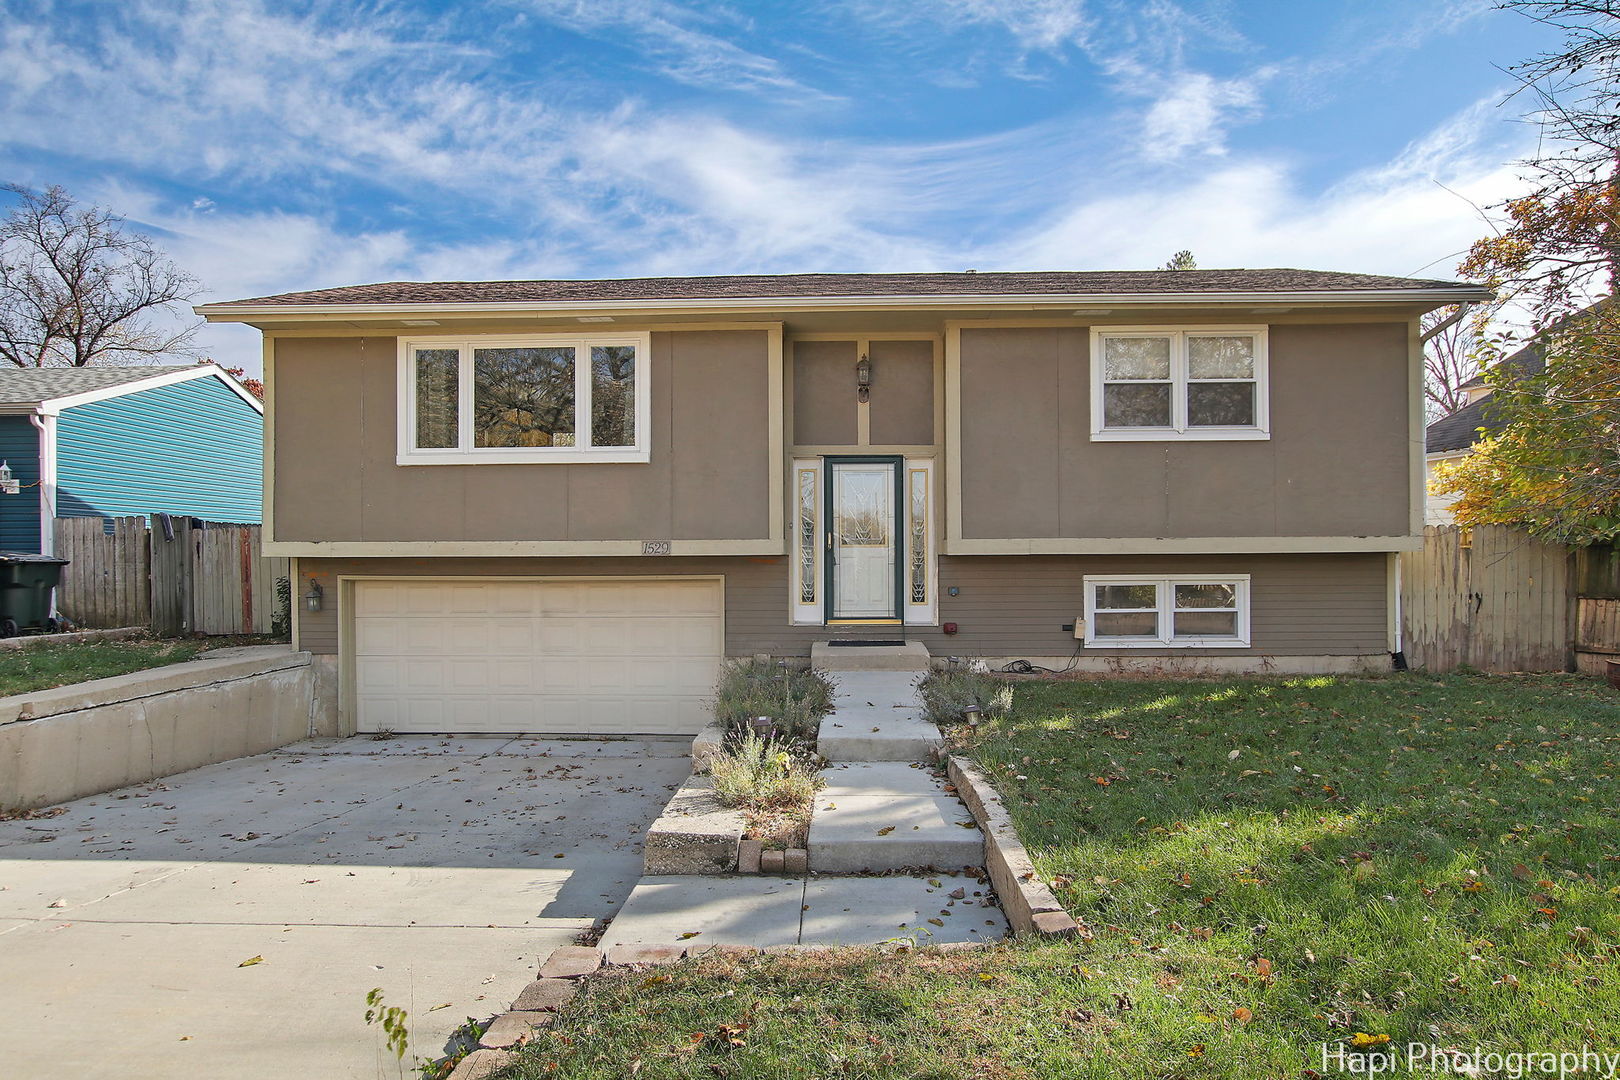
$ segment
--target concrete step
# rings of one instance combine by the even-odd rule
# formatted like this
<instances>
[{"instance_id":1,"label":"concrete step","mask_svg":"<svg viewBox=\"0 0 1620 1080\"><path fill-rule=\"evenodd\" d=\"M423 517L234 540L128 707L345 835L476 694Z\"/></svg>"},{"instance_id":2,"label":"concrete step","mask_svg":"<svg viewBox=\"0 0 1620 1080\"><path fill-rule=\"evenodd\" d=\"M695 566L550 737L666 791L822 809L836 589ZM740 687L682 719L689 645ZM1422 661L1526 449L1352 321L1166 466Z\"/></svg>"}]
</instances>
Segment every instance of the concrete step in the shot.
<instances>
[{"instance_id":1,"label":"concrete step","mask_svg":"<svg viewBox=\"0 0 1620 1080\"><path fill-rule=\"evenodd\" d=\"M882 770L895 768L891 763L874 763L851 771L827 769L828 788L817 799L808 842L811 871L821 874L854 873L926 867L948 870L984 864L983 838L967 808L956 797L945 795L933 781L927 788L910 778L886 787L882 784ZM922 778L933 779L920 770L906 770Z\"/></svg>"},{"instance_id":2,"label":"concrete step","mask_svg":"<svg viewBox=\"0 0 1620 1080\"><path fill-rule=\"evenodd\" d=\"M852 671L903 671L920 673L929 669L930 654L922 642L908 641L898 646L870 646L838 645L827 642L812 643L811 658L812 666L831 672Z\"/></svg>"},{"instance_id":3,"label":"concrete step","mask_svg":"<svg viewBox=\"0 0 1620 1080\"><path fill-rule=\"evenodd\" d=\"M922 719L914 687L919 677L916 673L862 671L837 673L832 712L822 719L818 736L818 752L830 761L929 761L944 742L936 726Z\"/></svg>"},{"instance_id":4,"label":"concrete step","mask_svg":"<svg viewBox=\"0 0 1620 1080\"><path fill-rule=\"evenodd\" d=\"M823 804L845 798L913 796L934 797L943 795L942 785L948 781L931 769L914 763L891 762L879 760L836 764L823 769L820 775L824 785L817 797Z\"/></svg>"}]
</instances>

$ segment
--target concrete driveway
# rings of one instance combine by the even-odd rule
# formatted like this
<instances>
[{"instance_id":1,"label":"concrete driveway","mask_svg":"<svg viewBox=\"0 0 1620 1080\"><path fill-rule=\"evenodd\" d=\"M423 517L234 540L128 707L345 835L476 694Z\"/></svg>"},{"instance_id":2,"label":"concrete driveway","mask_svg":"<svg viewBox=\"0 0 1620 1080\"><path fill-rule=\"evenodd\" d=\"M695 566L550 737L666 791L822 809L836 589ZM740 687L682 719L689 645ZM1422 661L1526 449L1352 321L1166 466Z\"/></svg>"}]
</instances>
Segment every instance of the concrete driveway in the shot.
<instances>
[{"instance_id":1,"label":"concrete driveway","mask_svg":"<svg viewBox=\"0 0 1620 1080\"><path fill-rule=\"evenodd\" d=\"M250 1078L396 1076L399 1068L363 1019L366 992L380 986L388 1003L408 1009L412 1056L438 1057L449 1033L467 1019L501 1011L531 977L538 959L613 912L639 878L641 836L690 769L684 742L394 738L315 741L71 803L60 817L0 822L0 1032L8 1075L139 1078L190 1075Z\"/></svg>"}]
</instances>

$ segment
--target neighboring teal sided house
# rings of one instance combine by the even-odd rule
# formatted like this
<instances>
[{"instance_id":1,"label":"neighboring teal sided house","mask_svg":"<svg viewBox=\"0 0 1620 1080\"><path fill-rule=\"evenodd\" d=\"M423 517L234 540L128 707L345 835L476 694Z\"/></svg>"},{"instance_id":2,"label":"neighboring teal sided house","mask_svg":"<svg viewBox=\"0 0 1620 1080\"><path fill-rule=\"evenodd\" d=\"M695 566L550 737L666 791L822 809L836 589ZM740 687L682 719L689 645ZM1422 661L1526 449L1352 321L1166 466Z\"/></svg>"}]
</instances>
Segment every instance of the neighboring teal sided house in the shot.
<instances>
[{"instance_id":1,"label":"neighboring teal sided house","mask_svg":"<svg viewBox=\"0 0 1620 1080\"><path fill-rule=\"evenodd\" d=\"M0 456L21 486L18 495L0 494L0 551L50 552L55 517L109 517L163 512L231 523L260 523L262 512L263 405L239 383L216 365L173 367L12 369L0 372Z\"/></svg>"}]
</instances>

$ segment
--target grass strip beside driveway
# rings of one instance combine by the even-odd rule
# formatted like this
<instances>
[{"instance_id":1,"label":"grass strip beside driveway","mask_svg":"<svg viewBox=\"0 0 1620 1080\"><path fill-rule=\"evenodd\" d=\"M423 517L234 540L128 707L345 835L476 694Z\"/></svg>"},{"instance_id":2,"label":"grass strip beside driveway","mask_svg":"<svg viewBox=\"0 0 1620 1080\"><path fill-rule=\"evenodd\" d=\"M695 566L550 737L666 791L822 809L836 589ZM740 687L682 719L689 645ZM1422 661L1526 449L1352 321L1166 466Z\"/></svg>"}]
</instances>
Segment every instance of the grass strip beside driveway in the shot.
<instances>
[{"instance_id":1,"label":"grass strip beside driveway","mask_svg":"<svg viewBox=\"0 0 1620 1080\"><path fill-rule=\"evenodd\" d=\"M219 642L198 638L171 640L130 639L41 645L0 651L0 696L20 694L93 680L193 660L207 649L218 647Z\"/></svg>"}]
</instances>

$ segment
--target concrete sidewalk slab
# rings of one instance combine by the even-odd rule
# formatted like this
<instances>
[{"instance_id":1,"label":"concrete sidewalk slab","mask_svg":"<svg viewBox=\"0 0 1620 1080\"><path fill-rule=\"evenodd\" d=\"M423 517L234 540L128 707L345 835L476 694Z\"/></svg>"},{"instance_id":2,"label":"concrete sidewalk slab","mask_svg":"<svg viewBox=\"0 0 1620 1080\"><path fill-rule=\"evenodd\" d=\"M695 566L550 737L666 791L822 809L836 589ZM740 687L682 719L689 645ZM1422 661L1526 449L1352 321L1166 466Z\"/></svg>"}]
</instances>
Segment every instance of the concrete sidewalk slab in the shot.
<instances>
[{"instance_id":1,"label":"concrete sidewalk slab","mask_svg":"<svg viewBox=\"0 0 1620 1080\"><path fill-rule=\"evenodd\" d=\"M818 806L845 798L896 797L919 796L931 797L942 795L941 779L931 770L916 763L880 762L854 762L837 764L820 771L824 786L818 796Z\"/></svg>"},{"instance_id":2,"label":"concrete sidewalk slab","mask_svg":"<svg viewBox=\"0 0 1620 1080\"><path fill-rule=\"evenodd\" d=\"M946 876L938 878L939 886L930 885L930 879L905 877L811 879L806 888L800 943L818 945L860 945L895 940L914 940L918 945L1001 940L1006 934L1006 922L998 908L978 904L990 891L969 877ZM953 902L947 894L958 887L965 888L969 899Z\"/></svg>"},{"instance_id":3,"label":"concrete sidewalk slab","mask_svg":"<svg viewBox=\"0 0 1620 1080\"><path fill-rule=\"evenodd\" d=\"M765 946L798 942L805 883L803 879L749 875L733 877L697 876L652 876L641 878L599 944L604 954L615 945L641 944Z\"/></svg>"},{"instance_id":4,"label":"concrete sidewalk slab","mask_svg":"<svg viewBox=\"0 0 1620 1080\"><path fill-rule=\"evenodd\" d=\"M844 798L835 802L818 801L810 829L808 847L811 868L818 873L854 873L930 866L945 869L984 865L982 837L965 806L952 796L932 796Z\"/></svg>"}]
</instances>

